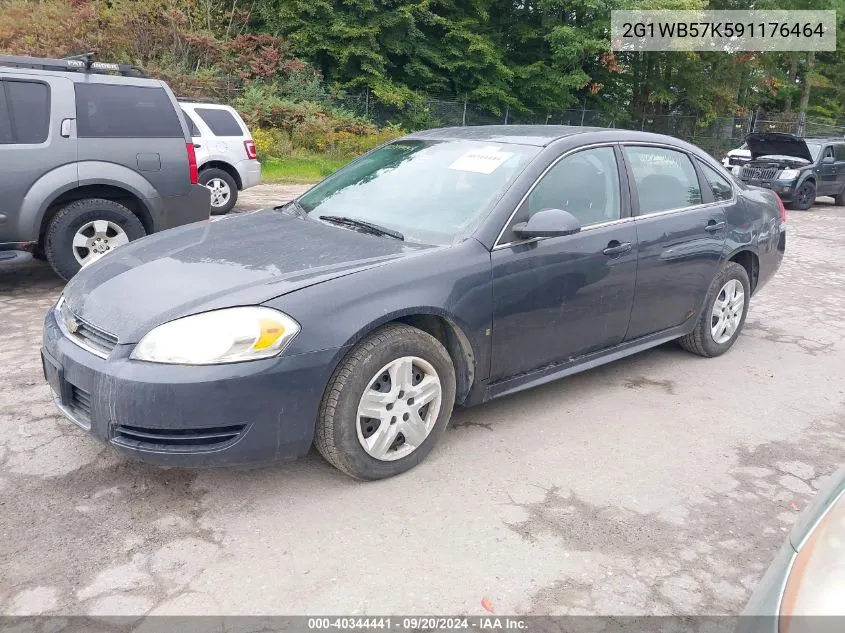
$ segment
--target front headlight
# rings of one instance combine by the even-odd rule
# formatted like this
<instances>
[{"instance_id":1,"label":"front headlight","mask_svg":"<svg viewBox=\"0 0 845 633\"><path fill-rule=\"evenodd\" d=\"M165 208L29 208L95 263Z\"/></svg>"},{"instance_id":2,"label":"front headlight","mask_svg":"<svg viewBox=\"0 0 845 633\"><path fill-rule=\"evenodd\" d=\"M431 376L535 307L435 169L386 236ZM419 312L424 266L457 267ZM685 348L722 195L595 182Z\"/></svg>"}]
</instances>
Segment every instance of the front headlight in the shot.
<instances>
[{"instance_id":1,"label":"front headlight","mask_svg":"<svg viewBox=\"0 0 845 633\"><path fill-rule=\"evenodd\" d=\"M731 170L731 172L734 176L739 177L741 173L741 167L739 166L734 166Z\"/></svg>"},{"instance_id":2,"label":"front headlight","mask_svg":"<svg viewBox=\"0 0 845 633\"><path fill-rule=\"evenodd\" d=\"M238 362L272 357L280 354L300 330L299 324L286 314L267 307L236 307L202 313L174 320L156 327L142 338L129 358L159 363L201 365Z\"/></svg>"},{"instance_id":3,"label":"front headlight","mask_svg":"<svg viewBox=\"0 0 845 633\"><path fill-rule=\"evenodd\" d=\"M796 169L785 169L780 172L779 178L786 180L793 180L798 178L800 171Z\"/></svg>"}]
</instances>

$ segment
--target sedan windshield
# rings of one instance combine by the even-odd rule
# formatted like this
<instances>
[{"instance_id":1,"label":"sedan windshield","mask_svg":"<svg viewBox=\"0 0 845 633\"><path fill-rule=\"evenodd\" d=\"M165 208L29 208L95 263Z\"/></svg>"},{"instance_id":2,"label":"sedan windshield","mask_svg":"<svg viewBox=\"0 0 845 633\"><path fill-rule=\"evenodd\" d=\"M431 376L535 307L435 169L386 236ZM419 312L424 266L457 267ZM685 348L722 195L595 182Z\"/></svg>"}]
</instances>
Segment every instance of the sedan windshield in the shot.
<instances>
[{"instance_id":1,"label":"sedan windshield","mask_svg":"<svg viewBox=\"0 0 845 633\"><path fill-rule=\"evenodd\" d=\"M519 173L539 151L538 147L470 141L439 141L406 139L389 144L355 161L313 188L298 200L300 208L314 218L331 216L368 222L400 233L409 241L431 244L449 244L474 229Z\"/></svg>"}]
</instances>

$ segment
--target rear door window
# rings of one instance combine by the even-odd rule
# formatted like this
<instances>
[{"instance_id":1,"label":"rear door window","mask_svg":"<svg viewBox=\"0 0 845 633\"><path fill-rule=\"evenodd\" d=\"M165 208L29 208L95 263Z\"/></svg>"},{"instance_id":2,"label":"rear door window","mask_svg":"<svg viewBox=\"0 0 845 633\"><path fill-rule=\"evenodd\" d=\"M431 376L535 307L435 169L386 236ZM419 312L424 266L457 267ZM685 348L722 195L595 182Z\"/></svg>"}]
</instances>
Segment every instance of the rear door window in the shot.
<instances>
[{"instance_id":1,"label":"rear door window","mask_svg":"<svg viewBox=\"0 0 845 633\"><path fill-rule=\"evenodd\" d=\"M716 201L730 200L733 196L733 192L732 187L727 179L709 166L703 163L698 162L710 187Z\"/></svg>"},{"instance_id":2,"label":"rear door window","mask_svg":"<svg viewBox=\"0 0 845 633\"><path fill-rule=\"evenodd\" d=\"M195 112L208 126L215 136L235 136L239 137L245 135L238 121L227 110L207 108L195 108Z\"/></svg>"},{"instance_id":3,"label":"rear door window","mask_svg":"<svg viewBox=\"0 0 845 633\"><path fill-rule=\"evenodd\" d=\"M4 119L6 123L0 123L0 142L23 144L39 144L45 142L49 133L50 99L49 87L45 83L25 81L8 80L0 82L5 94L5 106L0 104L0 118ZM8 140L2 140L5 136Z\"/></svg>"},{"instance_id":4,"label":"rear door window","mask_svg":"<svg viewBox=\"0 0 845 633\"><path fill-rule=\"evenodd\" d=\"M77 83L75 86L78 136L82 138L183 138L183 130L176 111L167 94L162 88L137 86Z\"/></svg>"},{"instance_id":5,"label":"rear door window","mask_svg":"<svg viewBox=\"0 0 845 633\"><path fill-rule=\"evenodd\" d=\"M638 146L627 146L625 150L637 190L639 202L639 215L684 208L702 203L701 191L696 172L690 159L684 152L660 147Z\"/></svg>"},{"instance_id":6,"label":"rear door window","mask_svg":"<svg viewBox=\"0 0 845 633\"><path fill-rule=\"evenodd\" d=\"M834 146L835 148L835 153L836 161L839 162L845 161L845 144L838 144Z\"/></svg>"},{"instance_id":7,"label":"rear door window","mask_svg":"<svg viewBox=\"0 0 845 633\"><path fill-rule=\"evenodd\" d=\"M188 125L190 133L192 137L197 137L201 136L200 132L194 121L187 111L183 109L182 110L183 115Z\"/></svg>"}]
</instances>

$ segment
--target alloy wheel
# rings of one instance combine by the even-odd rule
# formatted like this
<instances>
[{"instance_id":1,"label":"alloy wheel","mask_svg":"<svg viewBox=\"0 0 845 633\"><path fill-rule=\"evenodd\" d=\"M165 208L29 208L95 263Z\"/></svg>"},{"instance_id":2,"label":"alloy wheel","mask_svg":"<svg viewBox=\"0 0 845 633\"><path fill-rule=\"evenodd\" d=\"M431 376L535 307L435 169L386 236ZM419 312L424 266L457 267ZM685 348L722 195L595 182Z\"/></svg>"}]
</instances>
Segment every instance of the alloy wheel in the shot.
<instances>
[{"instance_id":1,"label":"alloy wheel","mask_svg":"<svg viewBox=\"0 0 845 633\"><path fill-rule=\"evenodd\" d=\"M738 279L731 279L726 282L717 295L711 311L711 334L714 341L718 344L723 344L731 340L738 329L743 315L745 300L744 287Z\"/></svg>"},{"instance_id":2,"label":"alloy wheel","mask_svg":"<svg viewBox=\"0 0 845 633\"><path fill-rule=\"evenodd\" d=\"M216 208L225 207L231 196L231 190L228 184L222 178L212 178L204 185L211 191L211 206Z\"/></svg>"},{"instance_id":3,"label":"alloy wheel","mask_svg":"<svg viewBox=\"0 0 845 633\"><path fill-rule=\"evenodd\" d=\"M89 222L80 227L74 235L72 243L72 252L77 262L83 267L97 260L108 252L119 246L126 244L130 241L128 236L121 226L113 222L101 219Z\"/></svg>"}]
</instances>

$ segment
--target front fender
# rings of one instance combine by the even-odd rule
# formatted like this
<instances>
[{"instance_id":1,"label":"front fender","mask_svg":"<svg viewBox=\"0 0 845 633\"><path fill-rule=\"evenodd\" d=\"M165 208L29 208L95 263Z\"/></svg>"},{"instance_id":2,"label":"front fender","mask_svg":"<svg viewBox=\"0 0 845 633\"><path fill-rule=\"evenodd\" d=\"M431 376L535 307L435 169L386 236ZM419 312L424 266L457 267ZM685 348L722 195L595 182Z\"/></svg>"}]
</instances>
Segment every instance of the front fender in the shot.
<instances>
[{"instance_id":1,"label":"front fender","mask_svg":"<svg viewBox=\"0 0 845 633\"><path fill-rule=\"evenodd\" d=\"M348 349L381 325L404 317L429 315L441 317L454 325L459 337L470 349L475 379L486 379L489 374L492 308L492 289L489 252L475 240L451 247L433 249L429 252L391 262L377 268L369 269L308 287L273 299L265 304L287 313L301 324L301 331L285 354L305 353L322 349Z\"/></svg>"}]
</instances>

